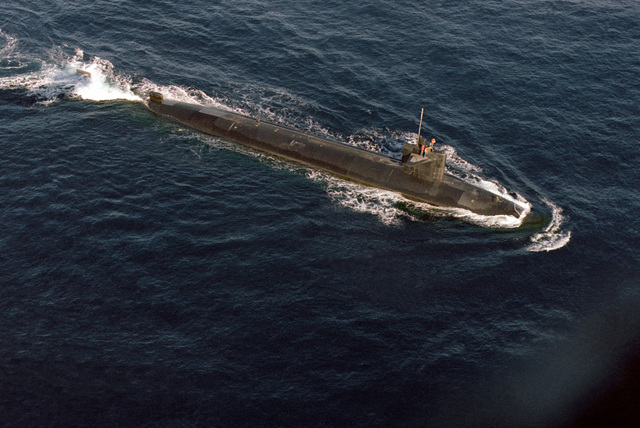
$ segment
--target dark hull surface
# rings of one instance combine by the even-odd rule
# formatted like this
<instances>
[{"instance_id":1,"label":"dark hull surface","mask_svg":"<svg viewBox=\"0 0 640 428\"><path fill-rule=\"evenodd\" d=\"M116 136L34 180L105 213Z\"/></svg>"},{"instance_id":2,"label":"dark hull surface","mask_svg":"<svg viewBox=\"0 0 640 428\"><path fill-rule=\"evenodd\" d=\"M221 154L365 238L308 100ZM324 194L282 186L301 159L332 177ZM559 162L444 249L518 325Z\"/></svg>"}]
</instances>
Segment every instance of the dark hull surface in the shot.
<instances>
[{"instance_id":1,"label":"dark hull surface","mask_svg":"<svg viewBox=\"0 0 640 428\"><path fill-rule=\"evenodd\" d=\"M340 177L367 185L400 193L410 199L441 207L461 208L482 215L505 215L520 218L524 208L506 199L447 174L431 170L426 174L410 162L404 162L379 154L335 141L311 135L286 127L266 122L214 107L205 107L162 99L152 100L147 105L155 113L171 117L202 132L235 141L244 145L300 163L327 171ZM444 154L436 154L441 156L444 166Z\"/></svg>"}]
</instances>

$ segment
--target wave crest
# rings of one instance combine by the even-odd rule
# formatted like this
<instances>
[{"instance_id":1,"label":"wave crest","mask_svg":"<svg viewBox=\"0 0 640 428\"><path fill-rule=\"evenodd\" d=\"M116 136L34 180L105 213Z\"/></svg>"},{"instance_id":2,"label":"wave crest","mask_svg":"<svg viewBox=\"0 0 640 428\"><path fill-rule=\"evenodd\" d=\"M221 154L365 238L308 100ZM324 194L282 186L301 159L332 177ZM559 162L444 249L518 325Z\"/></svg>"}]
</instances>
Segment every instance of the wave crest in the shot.
<instances>
[{"instance_id":1,"label":"wave crest","mask_svg":"<svg viewBox=\"0 0 640 428\"><path fill-rule=\"evenodd\" d=\"M571 238L571 231L563 230L562 227L566 219L562 214L563 210L551 202L545 199L541 199L545 204L552 209L552 219L548 226L541 232L536 234L531 237L531 243L527 248L528 251L533 252L551 251L556 250L565 246L568 244Z\"/></svg>"}]
</instances>

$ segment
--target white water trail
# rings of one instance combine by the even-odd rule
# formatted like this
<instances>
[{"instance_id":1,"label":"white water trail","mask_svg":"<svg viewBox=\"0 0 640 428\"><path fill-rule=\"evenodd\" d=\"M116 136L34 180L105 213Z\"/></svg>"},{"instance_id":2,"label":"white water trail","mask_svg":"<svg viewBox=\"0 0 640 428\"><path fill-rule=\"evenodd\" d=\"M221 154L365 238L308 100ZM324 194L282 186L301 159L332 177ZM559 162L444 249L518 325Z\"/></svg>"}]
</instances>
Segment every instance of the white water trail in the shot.
<instances>
[{"instance_id":1,"label":"white water trail","mask_svg":"<svg viewBox=\"0 0 640 428\"><path fill-rule=\"evenodd\" d=\"M233 108L197 89L168 85L162 86L143 78L134 85L131 78L116 72L113 63L98 57L86 59L82 49L76 49L73 56L56 52L56 59L49 61L25 58L17 50L17 40L0 30L0 37L6 41L0 52L3 58L15 59L8 64L31 65L23 72L0 78L0 88L24 88L42 104L55 103L61 96L97 101L123 100L135 102L144 102L142 97L151 91L162 92L168 99L208 106L214 106L232 110L242 114L247 112ZM480 178L482 169L461 158L453 147L441 144L440 149L447 154L447 171L472 184L512 201L523 209L520 218L509 216L484 216L460 209L435 207L428 204L410 201L396 193L348 182L319 171L310 171L308 175L311 179L323 181L327 186L327 193L335 203L358 212L367 212L379 218L383 224L398 225L401 218L418 219L397 206L401 204L407 204L434 217L448 218L452 217L486 228L518 228L531 209L531 204L521 196L509 191L498 183ZM529 251L549 251L560 248L569 242L571 233L560 230L563 222L562 210L549 202L544 202L554 210L552 222L544 231L533 236ZM372 135L344 137L334 135L313 121L309 126L321 135L326 134L330 138L348 141L355 146L381 149L373 142L383 133L374 130ZM398 148L404 140L414 141L417 133L395 133L393 138L398 140ZM89 73L90 77L84 74L78 74L78 70Z\"/></svg>"},{"instance_id":2,"label":"white water trail","mask_svg":"<svg viewBox=\"0 0 640 428\"><path fill-rule=\"evenodd\" d=\"M552 209L552 219L548 226L543 231L536 234L531 237L531 243L526 249L531 252L550 252L561 248L567 245L571 238L571 231L563 230L562 227L566 219L562 214L563 210L551 202L543 198L543 202Z\"/></svg>"},{"instance_id":3,"label":"white water trail","mask_svg":"<svg viewBox=\"0 0 640 428\"><path fill-rule=\"evenodd\" d=\"M70 95L79 97L85 100L102 101L117 100L142 101L142 99L132 91L130 79L117 74L114 70L113 64L106 60L96 57L88 64L76 60L72 61L58 73L62 81L66 76L77 74L77 69L90 73L90 77L83 75L79 75L81 77L72 90ZM79 51L75 57L81 57L83 52Z\"/></svg>"},{"instance_id":4,"label":"white water trail","mask_svg":"<svg viewBox=\"0 0 640 428\"><path fill-rule=\"evenodd\" d=\"M530 205L524 209L519 219L508 215L483 216L467 210L455 208L437 207L424 203L412 201L395 192L374 188L343 180L326 173L315 170L310 170L307 176L316 181L320 181L326 184L326 190L332 201L339 205L355 211L369 213L377 217L385 225L400 225L402 217L420 222L418 217L410 214L399 206L404 205L409 205L415 209L436 218L455 218L481 227L492 228L510 229L519 227L526 216L530 211Z\"/></svg>"},{"instance_id":5,"label":"white water trail","mask_svg":"<svg viewBox=\"0 0 640 428\"><path fill-rule=\"evenodd\" d=\"M17 39L14 37L7 34L0 29L0 39L5 39L5 44L0 50L0 59L10 57L13 53L17 44Z\"/></svg>"}]
</instances>

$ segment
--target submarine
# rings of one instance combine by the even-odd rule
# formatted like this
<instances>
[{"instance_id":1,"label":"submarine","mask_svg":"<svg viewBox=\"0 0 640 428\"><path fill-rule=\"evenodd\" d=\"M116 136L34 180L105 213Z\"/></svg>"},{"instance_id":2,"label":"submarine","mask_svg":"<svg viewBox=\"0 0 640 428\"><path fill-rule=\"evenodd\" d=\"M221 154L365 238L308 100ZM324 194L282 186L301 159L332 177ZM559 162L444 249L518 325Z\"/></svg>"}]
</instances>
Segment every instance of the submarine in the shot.
<instances>
[{"instance_id":1,"label":"submarine","mask_svg":"<svg viewBox=\"0 0 640 428\"><path fill-rule=\"evenodd\" d=\"M523 223L538 223L542 217L530 208L471 184L445 172L446 153L425 150L424 139L419 136L415 144L405 142L401 160L333 140L305 133L290 127L269 122L215 107L208 107L165 99L162 93L151 91L146 106L154 113L172 118L201 132L233 141L251 148L311 167L323 170L341 178L366 185L399 193L410 200L426 203L436 207L457 208L486 216L511 216Z\"/></svg>"}]
</instances>

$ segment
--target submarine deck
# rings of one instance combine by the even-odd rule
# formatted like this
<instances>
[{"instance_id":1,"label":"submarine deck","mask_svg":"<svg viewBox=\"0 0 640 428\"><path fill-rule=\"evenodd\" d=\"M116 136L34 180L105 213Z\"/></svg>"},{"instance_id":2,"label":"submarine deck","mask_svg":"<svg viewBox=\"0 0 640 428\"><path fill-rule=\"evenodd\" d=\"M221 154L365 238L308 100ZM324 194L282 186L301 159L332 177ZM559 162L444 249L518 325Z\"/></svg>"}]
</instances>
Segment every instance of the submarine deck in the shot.
<instances>
[{"instance_id":1,"label":"submarine deck","mask_svg":"<svg viewBox=\"0 0 640 428\"><path fill-rule=\"evenodd\" d=\"M508 215L518 218L527 210L513 202L448 174L443 174L445 157L444 153L432 152L425 158L413 153L406 162L378 153L330 139L307 134L290 127L259 120L245 115L214 107L207 107L170 100L155 100L151 98L148 107L158 114L169 116L202 132L232 140L250 147L316 168L322 169L342 178L399 193L410 199L442 207L462 208L483 215Z\"/></svg>"}]
</instances>

